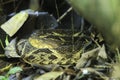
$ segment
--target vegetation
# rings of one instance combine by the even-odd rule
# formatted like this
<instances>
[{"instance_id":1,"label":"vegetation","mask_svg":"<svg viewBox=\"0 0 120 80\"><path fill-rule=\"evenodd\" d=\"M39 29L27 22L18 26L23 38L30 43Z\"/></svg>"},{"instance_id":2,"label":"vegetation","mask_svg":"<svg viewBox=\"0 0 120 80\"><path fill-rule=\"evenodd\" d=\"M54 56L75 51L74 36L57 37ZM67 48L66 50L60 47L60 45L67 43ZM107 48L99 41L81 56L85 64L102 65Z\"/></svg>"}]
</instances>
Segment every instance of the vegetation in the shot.
<instances>
[{"instance_id":1,"label":"vegetation","mask_svg":"<svg viewBox=\"0 0 120 80\"><path fill-rule=\"evenodd\" d=\"M119 4L115 2L111 7L109 3L105 4L103 0L97 2L93 0L95 5L89 5L89 9L83 5L89 3L93 3L91 0L87 2L87 0L68 0L68 3L64 0L36 0L34 3L34 0L0 0L0 25L3 27L0 27L0 80L57 80L119 80L120 70L120 64L119 41L116 37L116 33L113 35L115 31L110 31L107 29L108 27L112 28L115 22L110 20L112 16L113 11L109 10L112 6L114 10ZM79 12L84 12L79 15L75 12L73 8L78 11ZM92 14L92 9L95 13L98 7L100 12ZM77 1L79 1L82 6L78 7ZM110 14L103 11L103 9L107 10ZM29 15L25 18L23 13ZM109 39L111 34L113 39ZM69 4L70 3L74 7L72 8ZM100 5L96 5L96 2L100 4ZM109 7L104 8L105 5ZM107 25L102 27L101 25ZM73 1L76 3L71 3ZM7 25L7 30L5 29ZM115 1L109 0L113 2ZM107 18L105 18L106 16L107 14ZM116 24L117 26L117 21ZM119 32L119 27L118 30Z\"/></svg>"}]
</instances>

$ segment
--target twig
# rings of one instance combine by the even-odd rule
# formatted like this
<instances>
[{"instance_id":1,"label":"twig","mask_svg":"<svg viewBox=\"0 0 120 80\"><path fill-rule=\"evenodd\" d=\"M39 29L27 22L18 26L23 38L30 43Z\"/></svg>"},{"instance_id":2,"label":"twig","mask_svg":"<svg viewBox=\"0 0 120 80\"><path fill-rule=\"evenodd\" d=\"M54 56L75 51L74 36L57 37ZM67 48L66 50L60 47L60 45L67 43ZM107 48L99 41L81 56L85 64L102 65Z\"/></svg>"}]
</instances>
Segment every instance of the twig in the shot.
<instances>
[{"instance_id":1,"label":"twig","mask_svg":"<svg viewBox=\"0 0 120 80\"><path fill-rule=\"evenodd\" d=\"M5 48L1 39L0 40L0 44L3 49Z\"/></svg>"},{"instance_id":2,"label":"twig","mask_svg":"<svg viewBox=\"0 0 120 80\"><path fill-rule=\"evenodd\" d=\"M58 7L56 0L55 1L55 6L57 14L58 19L60 17Z\"/></svg>"},{"instance_id":3,"label":"twig","mask_svg":"<svg viewBox=\"0 0 120 80\"><path fill-rule=\"evenodd\" d=\"M63 15L62 13L62 17L61 15L57 20L57 22L58 22L64 18L67 14L68 13L72 10L72 7L70 7Z\"/></svg>"},{"instance_id":4,"label":"twig","mask_svg":"<svg viewBox=\"0 0 120 80\"><path fill-rule=\"evenodd\" d=\"M74 26L73 17L73 13L72 15L71 20L72 28L71 26L72 30L72 34L74 34ZM74 44L74 36L72 36L72 50L73 52L75 47Z\"/></svg>"}]
</instances>

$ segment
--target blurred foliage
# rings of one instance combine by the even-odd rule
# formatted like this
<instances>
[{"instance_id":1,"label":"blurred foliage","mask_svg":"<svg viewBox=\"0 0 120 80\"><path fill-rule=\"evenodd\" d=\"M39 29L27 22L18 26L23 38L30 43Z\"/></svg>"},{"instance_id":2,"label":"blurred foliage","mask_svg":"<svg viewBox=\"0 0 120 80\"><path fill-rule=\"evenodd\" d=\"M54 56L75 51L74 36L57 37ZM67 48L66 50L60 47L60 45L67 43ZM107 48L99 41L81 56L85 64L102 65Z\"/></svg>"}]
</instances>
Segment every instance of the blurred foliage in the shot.
<instances>
[{"instance_id":1,"label":"blurred foliage","mask_svg":"<svg viewBox=\"0 0 120 80\"><path fill-rule=\"evenodd\" d=\"M0 80L10 80L10 77L9 79L10 75L18 73L22 71L22 68L20 67L14 67L10 69L9 70L4 76L1 76L0 74ZM12 79L14 80L14 78Z\"/></svg>"},{"instance_id":2,"label":"blurred foliage","mask_svg":"<svg viewBox=\"0 0 120 80\"><path fill-rule=\"evenodd\" d=\"M114 45L120 46L119 44L120 42L120 26L119 28L120 22L119 24L120 20L120 9L119 11L120 5L120 0L83 0L85 1L81 0L68 0L68 1L73 7L80 15L84 16L84 18L88 20L88 21L94 25L95 25L95 29L96 28L103 33L103 35L106 41L111 44Z\"/></svg>"}]
</instances>

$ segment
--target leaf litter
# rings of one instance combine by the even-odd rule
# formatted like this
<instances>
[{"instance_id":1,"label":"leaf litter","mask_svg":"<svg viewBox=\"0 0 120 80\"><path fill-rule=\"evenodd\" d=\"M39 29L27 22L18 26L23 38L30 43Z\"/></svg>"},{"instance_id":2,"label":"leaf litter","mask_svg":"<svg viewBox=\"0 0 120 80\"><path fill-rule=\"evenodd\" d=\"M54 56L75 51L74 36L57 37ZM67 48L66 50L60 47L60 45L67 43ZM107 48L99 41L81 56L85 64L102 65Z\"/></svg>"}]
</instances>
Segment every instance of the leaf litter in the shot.
<instances>
[{"instance_id":1,"label":"leaf litter","mask_svg":"<svg viewBox=\"0 0 120 80\"><path fill-rule=\"evenodd\" d=\"M77 58L76 62L67 64L58 64L60 63L52 64L41 64L31 63L23 59L23 54L22 55L18 54L18 52L16 49L16 44L24 44L21 42L17 43L18 42L14 39L9 42L8 37L7 40L4 42L8 45L5 48L5 56L0 52L1 53L0 56L0 74L3 75L8 73L6 72L11 70L10 69L14 66L19 66L16 70L20 70L19 75L14 67L12 71L13 75L9 76L9 79L13 80L17 79L18 80L118 80L120 79L119 75L120 69L120 56L119 49L118 49L115 50L110 48L111 45L107 45L109 44L105 43L104 39L100 33L96 32L96 31L93 27L86 25L88 24L84 22L84 25L82 31L80 31L74 34L72 34L72 37L77 37L79 38L73 42L75 44L74 47L70 46L73 48L77 48L74 50L79 50L73 54L77 53L75 54L77 55L72 55L74 56L69 58ZM55 35L55 36L59 36L59 41L60 39L63 43L68 41L67 40L67 39L62 37L69 37L64 34L53 32L51 33ZM58 19L58 22L63 19L71 10L71 8L70 8L66 11L65 16L63 15L62 14L62 18ZM45 35L41 35L40 38L44 38L49 37L46 35L52 36L49 34ZM25 48L26 44L21 46L19 46L20 51L23 46ZM1 40L0 38L0 40L1 45L4 49L4 46ZM55 55L59 54L57 53L55 48L54 50L50 49L58 54ZM23 41L24 42L26 42L25 38ZM75 40L73 40L71 39L71 42ZM37 58L39 56L36 56L36 60ZM23 50L21 51L24 52L25 50ZM32 55L31 60L33 57ZM11 77L14 76L15 78ZM19 77L17 76L18 74L19 76ZM68 42L69 44L69 39ZM13 47L8 47L11 46Z\"/></svg>"}]
</instances>

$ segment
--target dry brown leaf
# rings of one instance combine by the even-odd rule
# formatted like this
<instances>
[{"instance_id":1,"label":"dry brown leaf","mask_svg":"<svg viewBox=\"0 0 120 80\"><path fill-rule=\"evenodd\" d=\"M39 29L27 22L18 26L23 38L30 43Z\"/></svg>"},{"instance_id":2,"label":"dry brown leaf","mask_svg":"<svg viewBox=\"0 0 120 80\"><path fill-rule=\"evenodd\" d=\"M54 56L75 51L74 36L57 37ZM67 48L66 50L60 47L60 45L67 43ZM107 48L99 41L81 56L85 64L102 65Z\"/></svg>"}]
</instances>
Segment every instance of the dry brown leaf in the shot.
<instances>
[{"instance_id":1,"label":"dry brown leaf","mask_svg":"<svg viewBox=\"0 0 120 80\"><path fill-rule=\"evenodd\" d=\"M59 72L49 72L42 75L34 78L34 80L54 80L65 72L61 71Z\"/></svg>"}]
</instances>

